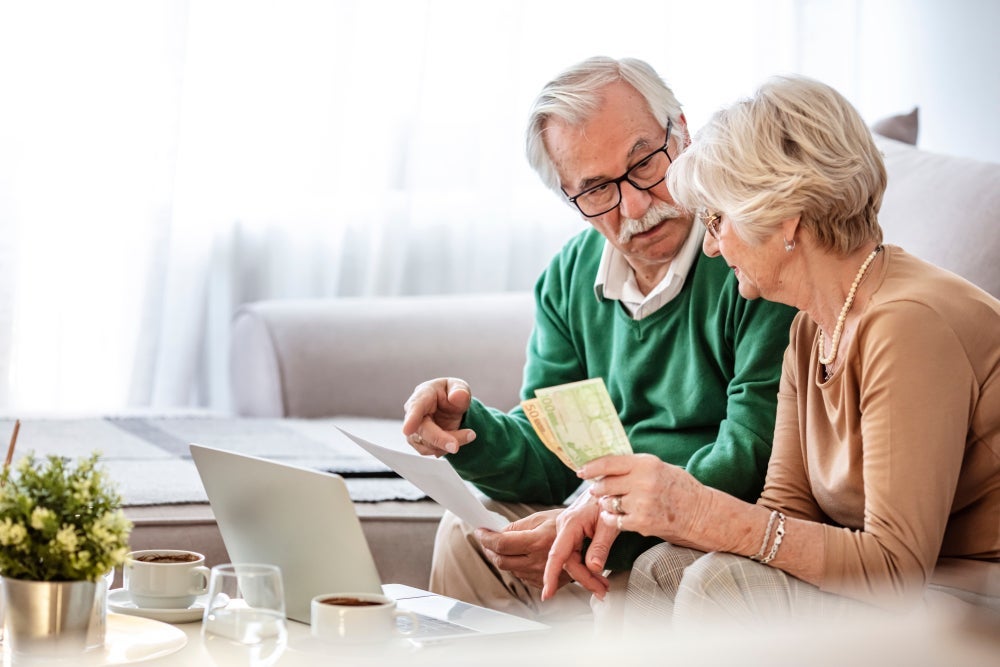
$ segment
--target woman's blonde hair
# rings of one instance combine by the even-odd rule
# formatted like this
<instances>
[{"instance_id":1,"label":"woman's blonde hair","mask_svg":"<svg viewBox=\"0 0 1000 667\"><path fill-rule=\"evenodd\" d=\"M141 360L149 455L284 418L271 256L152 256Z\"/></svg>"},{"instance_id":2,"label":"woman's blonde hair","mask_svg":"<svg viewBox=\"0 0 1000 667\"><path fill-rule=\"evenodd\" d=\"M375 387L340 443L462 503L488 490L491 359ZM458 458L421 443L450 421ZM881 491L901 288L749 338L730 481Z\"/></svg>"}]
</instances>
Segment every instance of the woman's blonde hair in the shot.
<instances>
[{"instance_id":1,"label":"woman's blonde hair","mask_svg":"<svg viewBox=\"0 0 1000 667\"><path fill-rule=\"evenodd\" d=\"M822 248L848 255L866 242L883 240L877 217L887 180L883 159L867 126L852 105L832 87L804 76L772 77L752 96L716 113L668 171L668 186L673 198L688 209L724 213L736 233L747 242L759 243L779 229L781 221L800 215L802 227L809 230Z\"/></svg>"}]
</instances>

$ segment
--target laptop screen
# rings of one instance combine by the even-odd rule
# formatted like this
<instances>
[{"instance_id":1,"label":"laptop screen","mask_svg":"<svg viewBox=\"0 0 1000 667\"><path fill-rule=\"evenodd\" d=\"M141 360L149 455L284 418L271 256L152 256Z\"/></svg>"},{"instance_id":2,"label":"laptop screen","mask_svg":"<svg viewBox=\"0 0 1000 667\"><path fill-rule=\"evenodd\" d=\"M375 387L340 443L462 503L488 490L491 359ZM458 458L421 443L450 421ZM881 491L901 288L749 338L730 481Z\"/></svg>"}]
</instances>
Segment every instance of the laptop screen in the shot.
<instances>
[{"instance_id":1,"label":"laptop screen","mask_svg":"<svg viewBox=\"0 0 1000 667\"><path fill-rule=\"evenodd\" d=\"M233 563L271 563L279 566L282 571L288 618L308 623L310 616L310 600L317 595L334 592L382 592L380 578L344 481L336 475L192 444L191 453L204 485L230 559Z\"/></svg>"}]
</instances>

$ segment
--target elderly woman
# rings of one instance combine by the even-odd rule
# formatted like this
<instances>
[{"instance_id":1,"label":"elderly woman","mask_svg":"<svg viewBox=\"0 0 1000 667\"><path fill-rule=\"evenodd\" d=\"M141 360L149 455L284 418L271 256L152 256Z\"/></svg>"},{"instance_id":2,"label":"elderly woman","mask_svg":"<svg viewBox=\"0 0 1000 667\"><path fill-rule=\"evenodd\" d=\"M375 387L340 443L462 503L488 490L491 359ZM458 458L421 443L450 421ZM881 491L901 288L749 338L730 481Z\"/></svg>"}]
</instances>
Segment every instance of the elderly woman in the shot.
<instances>
[{"instance_id":1,"label":"elderly woman","mask_svg":"<svg viewBox=\"0 0 1000 667\"><path fill-rule=\"evenodd\" d=\"M580 477L595 481L590 492L601 499L597 510L583 502L564 514L546 566L544 595L551 592L563 567L600 597L607 588L601 570L608 544L619 531L633 531L665 540L639 557L628 583L627 603L647 615L689 618L713 612L768 618L780 613L833 615L856 609L914 607L929 587L1000 609L1000 559L1000 302L970 283L883 242L877 216L886 183L885 166L872 137L856 110L831 87L802 77L771 79L751 98L717 114L668 170L668 188L677 202L700 213L707 230L702 247L709 256L722 255L737 275L741 295L799 307L784 359L772 456L764 489L755 505L702 485L682 469L645 455L603 457L582 467ZM583 559L586 537L593 540Z\"/></svg>"}]
</instances>

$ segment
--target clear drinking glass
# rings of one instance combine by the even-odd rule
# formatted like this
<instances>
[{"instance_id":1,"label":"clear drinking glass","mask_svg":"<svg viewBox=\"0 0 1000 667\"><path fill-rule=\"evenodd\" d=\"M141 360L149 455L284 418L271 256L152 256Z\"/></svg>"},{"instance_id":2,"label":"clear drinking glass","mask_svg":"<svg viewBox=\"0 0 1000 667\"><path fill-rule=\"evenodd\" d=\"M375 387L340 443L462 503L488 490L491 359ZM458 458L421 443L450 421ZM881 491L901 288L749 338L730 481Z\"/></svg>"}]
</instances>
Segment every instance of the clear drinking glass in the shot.
<instances>
[{"instance_id":1,"label":"clear drinking glass","mask_svg":"<svg viewBox=\"0 0 1000 667\"><path fill-rule=\"evenodd\" d=\"M203 618L202 635L209 652L236 658L244 658L247 664L260 665L273 664L284 650L287 642L287 632L283 586L280 568L270 564L226 564L212 567L207 602Z\"/></svg>"}]
</instances>

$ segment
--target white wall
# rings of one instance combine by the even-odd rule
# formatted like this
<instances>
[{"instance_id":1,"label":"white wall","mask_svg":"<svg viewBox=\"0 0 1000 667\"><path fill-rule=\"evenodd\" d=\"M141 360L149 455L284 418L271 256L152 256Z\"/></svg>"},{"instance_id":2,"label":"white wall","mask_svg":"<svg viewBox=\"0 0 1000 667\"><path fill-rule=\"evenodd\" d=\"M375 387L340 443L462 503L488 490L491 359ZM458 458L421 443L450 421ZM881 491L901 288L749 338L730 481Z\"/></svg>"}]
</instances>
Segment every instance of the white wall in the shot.
<instances>
[{"instance_id":1,"label":"white wall","mask_svg":"<svg viewBox=\"0 0 1000 667\"><path fill-rule=\"evenodd\" d=\"M995 33L1000 24L1000 1L986 0L799 0L799 71L830 83L847 95L869 122L920 106L919 146L925 149L1000 162L1000 42Z\"/></svg>"}]
</instances>

